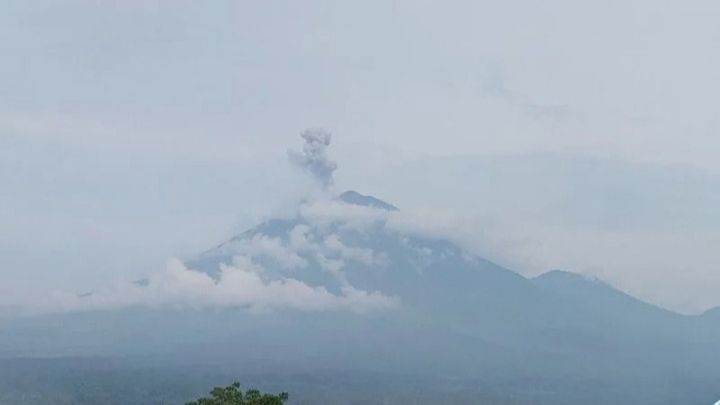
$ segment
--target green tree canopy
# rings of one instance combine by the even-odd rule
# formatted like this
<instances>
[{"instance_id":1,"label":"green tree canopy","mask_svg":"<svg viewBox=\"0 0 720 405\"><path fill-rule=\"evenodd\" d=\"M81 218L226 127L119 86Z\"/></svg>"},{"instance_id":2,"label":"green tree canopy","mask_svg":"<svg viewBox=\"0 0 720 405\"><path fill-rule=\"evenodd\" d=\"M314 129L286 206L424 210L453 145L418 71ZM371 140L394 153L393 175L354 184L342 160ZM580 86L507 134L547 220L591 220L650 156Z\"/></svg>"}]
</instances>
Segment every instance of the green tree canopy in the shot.
<instances>
[{"instance_id":1,"label":"green tree canopy","mask_svg":"<svg viewBox=\"0 0 720 405\"><path fill-rule=\"evenodd\" d=\"M282 405L288 398L288 394L284 392L276 395L263 393L256 389L249 389L244 394L240 387L240 383L236 382L226 387L215 387L210 393L210 397L202 398L188 403L185 405Z\"/></svg>"}]
</instances>

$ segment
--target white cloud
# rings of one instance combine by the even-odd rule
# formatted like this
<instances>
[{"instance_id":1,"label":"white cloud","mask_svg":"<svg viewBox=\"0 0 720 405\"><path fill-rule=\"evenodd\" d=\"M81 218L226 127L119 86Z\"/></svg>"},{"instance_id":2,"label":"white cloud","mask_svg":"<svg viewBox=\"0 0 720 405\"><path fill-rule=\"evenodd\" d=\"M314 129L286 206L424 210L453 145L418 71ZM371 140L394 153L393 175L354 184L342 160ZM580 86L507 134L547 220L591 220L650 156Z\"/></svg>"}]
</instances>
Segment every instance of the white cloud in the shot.
<instances>
[{"instance_id":1,"label":"white cloud","mask_svg":"<svg viewBox=\"0 0 720 405\"><path fill-rule=\"evenodd\" d=\"M385 210L344 203L340 201L325 199L321 199L302 204L299 210L300 217L316 226L323 227L339 223L346 227L360 230L386 219L390 212Z\"/></svg>"},{"instance_id":2,"label":"white cloud","mask_svg":"<svg viewBox=\"0 0 720 405\"><path fill-rule=\"evenodd\" d=\"M315 258L319 265L325 270L336 276L339 279L344 282L345 280L344 274L341 271L345 265L345 263L343 260L333 259L328 258L321 253L316 253Z\"/></svg>"},{"instance_id":3,"label":"white cloud","mask_svg":"<svg viewBox=\"0 0 720 405\"><path fill-rule=\"evenodd\" d=\"M165 270L151 276L143 287L132 283L121 283L112 288L82 296L65 292L56 292L45 302L39 302L29 309L30 312L64 312L113 309L137 306L144 306L156 308L179 308L241 307L256 311L268 311L290 309L305 311L345 311L361 313L394 309L400 305L399 298L386 296L378 292L362 291L348 285L343 287L339 295L331 293L323 287L314 287L294 278L283 278L269 281L263 280L260 268L248 260L239 259L232 265L222 265L219 279L215 280L205 273L190 269L177 259L171 259Z\"/></svg>"},{"instance_id":4,"label":"white cloud","mask_svg":"<svg viewBox=\"0 0 720 405\"><path fill-rule=\"evenodd\" d=\"M326 249L336 254L341 258L347 260L356 261L369 266L380 265L380 259L376 257L376 256L372 250L348 246L341 241L339 235L335 234L332 234L325 237L323 244Z\"/></svg>"},{"instance_id":5,"label":"white cloud","mask_svg":"<svg viewBox=\"0 0 720 405\"><path fill-rule=\"evenodd\" d=\"M290 248L296 251L303 251L312 250L314 243L311 239L311 229L308 225L304 224L299 224L292 229L289 234L289 242Z\"/></svg>"},{"instance_id":6,"label":"white cloud","mask_svg":"<svg viewBox=\"0 0 720 405\"><path fill-rule=\"evenodd\" d=\"M343 229L350 229L361 232L372 226L384 227L388 231L422 238L447 240L455 243L469 252L511 267L515 264L526 264L524 255L526 245L531 243L528 239L511 232L502 232L498 224L488 219L459 214L438 209L424 209L389 211L375 208L354 205L335 200L317 200L303 204L300 209L300 216L318 229L326 228L331 224ZM302 232L296 231L292 232L304 235L303 246L318 250L337 256L342 260L352 260L371 266L384 266L384 258L372 250L349 246L343 243L338 234L330 233L323 237L321 247L314 241L308 245L307 239L310 228L303 225Z\"/></svg>"},{"instance_id":7,"label":"white cloud","mask_svg":"<svg viewBox=\"0 0 720 405\"><path fill-rule=\"evenodd\" d=\"M254 258L257 257L267 257L272 259L278 263L281 267L288 269L294 269L306 267L308 264L306 260L297 253L293 246L286 246L281 239L275 238L260 234L258 234L249 239L242 239L233 243L231 247L234 253Z\"/></svg>"}]
</instances>

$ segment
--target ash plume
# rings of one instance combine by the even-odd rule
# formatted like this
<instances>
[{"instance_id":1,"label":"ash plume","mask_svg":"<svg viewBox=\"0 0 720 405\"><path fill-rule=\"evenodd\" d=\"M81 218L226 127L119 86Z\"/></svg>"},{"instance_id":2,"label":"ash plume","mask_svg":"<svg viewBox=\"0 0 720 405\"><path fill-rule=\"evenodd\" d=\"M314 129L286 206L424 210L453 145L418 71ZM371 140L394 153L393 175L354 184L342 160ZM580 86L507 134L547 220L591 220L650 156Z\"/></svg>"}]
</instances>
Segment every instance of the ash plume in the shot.
<instances>
[{"instance_id":1,"label":"ash plume","mask_svg":"<svg viewBox=\"0 0 720 405\"><path fill-rule=\"evenodd\" d=\"M305 170L311 174L326 188L333 183L333 174L337 167L337 163L328 159L326 148L331 144L332 134L324 129L314 128L304 130L300 135L305 141L303 148L302 153L291 150L287 153L291 162Z\"/></svg>"}]
</instances>

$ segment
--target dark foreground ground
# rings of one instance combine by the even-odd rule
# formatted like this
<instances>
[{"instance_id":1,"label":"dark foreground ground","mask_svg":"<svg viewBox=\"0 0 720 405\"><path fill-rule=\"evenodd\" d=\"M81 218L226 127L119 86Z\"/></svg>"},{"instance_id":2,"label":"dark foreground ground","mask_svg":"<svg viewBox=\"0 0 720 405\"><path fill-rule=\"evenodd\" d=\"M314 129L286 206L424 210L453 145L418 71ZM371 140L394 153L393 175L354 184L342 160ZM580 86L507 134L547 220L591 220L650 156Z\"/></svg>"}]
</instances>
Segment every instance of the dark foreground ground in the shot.
<instances>
[{"instance_id":1,"label":"dark foreground ground","mask_svg":"<svg viewBox=\"0 0 720 405\"><path fill-rule=\"evenodd\" d=\"M0 359L0 404L78 404L179 404L202 395L213 386L227 384L237 379L247 388L256 387L269 392L288 391L291 395L291 404L544 404L550 405L579 404L647 404L656 403L686 405L715 403L719 382L687 382L680 376L662 383L655 381L611 381L589 380L577 375L553 380L535 377L454 378L450 376L433 376L431 371L424 370L413 376L370 372L340 372L323 369L276 372L262 371L259 365L216 366L206 365L157 365L155 360L133 361L115 359L62 358L58 359Z\"/></svg>"}]
</instances>

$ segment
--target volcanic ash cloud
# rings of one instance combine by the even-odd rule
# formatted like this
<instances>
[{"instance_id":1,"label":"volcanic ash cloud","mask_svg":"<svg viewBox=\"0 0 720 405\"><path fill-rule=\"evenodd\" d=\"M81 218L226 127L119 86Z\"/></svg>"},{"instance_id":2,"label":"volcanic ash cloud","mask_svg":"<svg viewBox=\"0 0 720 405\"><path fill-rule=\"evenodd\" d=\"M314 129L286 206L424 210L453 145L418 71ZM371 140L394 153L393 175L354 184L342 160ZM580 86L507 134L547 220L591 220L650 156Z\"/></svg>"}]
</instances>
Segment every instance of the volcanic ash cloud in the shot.
<instances>
[{"instance_id":1,"label":"volcanic ash cloud","mask_svg":"<svg viewBox=\"0 0 720 405\"><path fill-rule=\"evenodd\" d=\"M332 134L325 130L317 128L313 128L304 130L300 135L305 141L302 152L298 152L292 150L288 152L289 158L292 163L300 167L311 174L326 188L333 183L333 174L337 167L337 163L330 160L327 155L327 149L331 142L332 138Z\"/></svg>"}]
</instances>

